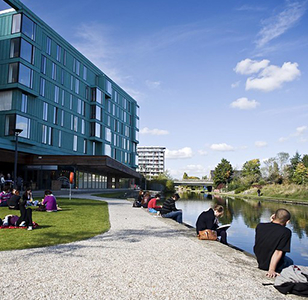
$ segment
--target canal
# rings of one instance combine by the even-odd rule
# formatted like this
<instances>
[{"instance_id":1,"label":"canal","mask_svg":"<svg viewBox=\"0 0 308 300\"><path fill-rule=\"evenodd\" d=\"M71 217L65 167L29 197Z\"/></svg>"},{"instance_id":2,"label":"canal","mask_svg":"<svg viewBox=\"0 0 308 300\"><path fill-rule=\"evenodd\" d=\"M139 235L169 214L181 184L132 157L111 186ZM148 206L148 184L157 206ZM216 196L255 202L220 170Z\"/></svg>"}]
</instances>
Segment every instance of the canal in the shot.
<instances>
[{"instance_id":1,"label":"canal","mask_svg":"<svg viewBox=\"0 0 308 300\"><path fill-rule=\"evenodd\" d=\"M181 194L181 198L176 205L183 210L183 222L195 227L197 218L201 212L217 204L223 205L225 209L225 214L220 220L220 224L232 224L228 231L228 242L233 245L248 252L253 254L253 250L255 234L255 229L258 223L263 222L269 222L271 215L279 208L284 208L290 211L291 215L291 222L286 226L292 230L291 251L288 256L293 259L295 264L308 266L308 205L296 205L274 202L251 200L228 197L221 197L204 194L198 194L193 193L189 194Z\"/></svg>"}]
</instances>

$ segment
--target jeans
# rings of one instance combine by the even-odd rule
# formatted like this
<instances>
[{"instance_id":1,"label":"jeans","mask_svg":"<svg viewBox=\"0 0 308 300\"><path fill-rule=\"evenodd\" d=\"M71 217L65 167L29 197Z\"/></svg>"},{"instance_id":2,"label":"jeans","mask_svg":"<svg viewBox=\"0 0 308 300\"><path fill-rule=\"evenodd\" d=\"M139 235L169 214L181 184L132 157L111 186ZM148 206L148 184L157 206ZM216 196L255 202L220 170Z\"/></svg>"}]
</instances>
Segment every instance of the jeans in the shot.
<instances>
[{"instance_id":1,"label":"jeans","mask_svg":"<svg viewBox=\"0 0 308 300\"><path fill-rule=\"evenodd\" d=\"M162 217L167 218L172 218L172 219L177 221L178 223L182 223L182 211L174 211L170 212L166 214L162 215Z\"/></svg>"},{"instance_id":2,"label":"jeans","mask_svg":"<svg viewBox=\"0 0 308 300\"><path fill-rule=\"evenodd\" d=\"M289 267L289 266L294 264L293 260L290 258L286 256L284 256L280 261L276 269L276 272L279 273L283 270L282 269Z\"/></svg>"}]
</instances>

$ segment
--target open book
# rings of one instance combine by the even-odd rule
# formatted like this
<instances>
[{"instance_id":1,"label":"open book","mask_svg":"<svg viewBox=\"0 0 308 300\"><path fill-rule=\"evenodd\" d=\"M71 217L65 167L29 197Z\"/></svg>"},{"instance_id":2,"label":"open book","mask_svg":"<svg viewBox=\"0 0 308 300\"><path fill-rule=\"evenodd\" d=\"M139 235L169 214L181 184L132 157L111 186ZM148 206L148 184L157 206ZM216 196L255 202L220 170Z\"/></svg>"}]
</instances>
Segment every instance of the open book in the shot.
<instances>
[{"instance_id":1,"label":"open book","mask_svg":"<svg viewBox=\"0 0 308 300\"><path fill-rule=\"evenodd\" d=\"M227 224L219 226L216 230L223 229L221 230L226 230L232 225L230 224Z\"/></svg>"}]
</instances>

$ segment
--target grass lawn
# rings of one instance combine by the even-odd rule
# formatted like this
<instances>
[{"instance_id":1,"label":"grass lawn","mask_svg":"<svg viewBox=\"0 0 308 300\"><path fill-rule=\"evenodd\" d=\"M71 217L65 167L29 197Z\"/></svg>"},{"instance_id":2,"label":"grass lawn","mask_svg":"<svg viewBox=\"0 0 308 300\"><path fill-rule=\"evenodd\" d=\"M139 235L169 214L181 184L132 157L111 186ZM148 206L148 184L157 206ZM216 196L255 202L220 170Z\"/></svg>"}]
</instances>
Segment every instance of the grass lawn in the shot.
<instances>
[{"instance_id":1,"label":"grass lawn","mask_svg":"<svg viewBox=\"0 0 308 300\"><path fill-rule=\"evenodd\" d=\"M1 238L0 251L7 250L31 248L48 246L67 243L89 238L109 230L110 226L109 220L108 207L106 202L82 199L64 199L58 198L57 202L63 210L58 212L48 213L35 211L35 207L33 207L33 221L39 224L39 227L31 231L24 229L0 229ZM20 215L19 211L10 210L6 207L0 207L0 217L3 219L5 215L12 214Z\"/></svg>"}]
</instances>

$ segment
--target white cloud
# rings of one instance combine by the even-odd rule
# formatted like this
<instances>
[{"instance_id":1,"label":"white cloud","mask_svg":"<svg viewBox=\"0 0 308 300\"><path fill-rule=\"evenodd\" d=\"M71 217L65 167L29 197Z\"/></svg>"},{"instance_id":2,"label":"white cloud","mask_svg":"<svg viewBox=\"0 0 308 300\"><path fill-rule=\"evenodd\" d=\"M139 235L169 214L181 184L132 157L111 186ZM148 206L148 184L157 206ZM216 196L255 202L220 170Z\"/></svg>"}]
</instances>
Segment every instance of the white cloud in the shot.
<instances>
[{"instance_id":1,"label":"white cloud","mask_svg":"<svg viewBox=\"0 0 308 300\"><path fill-rule=\"evenodd\" d=\"M263 141L256 141L255 144L255 146L259 148L264 147L268 146L267 145L267 142Z\"/></svg>"},{"instance_id":2,"label":"white cloud","mask_svg":"<svg viewBox=\"0 0 308 300\"><path fill-rule=\"evenodd\" d=\"M225 143L221 143L219 144L213 144L209 147L213 150L216 151L228 152L226 151L233 151L235 150L233 146L229 145L228 145Z\"/></svg>"},{"instance_id":3,"label":"white cloud","mask_svg":"<svg viewBox=\"0 0 308 300\"><path fill-rule=\"evenodd\" d=\"M304 134L307 130L307 126L300 126L302 127L298 127L297 126L295 135L298 136Z\"/></svg>"},{"instance_id":4,"label":"white cloud","mask_svg":"<svg viewBox=\"0 0 308 300\"><path fill-rule=\"evenodd\" d=\"M268 60L256 61L248 58L244 60L243 60L238 63L234 69L235 72L237 73L246 75L250 74L257 73L262 69L266 68L269 65L270 61Z\"/></svg>"},{"instance_id":5,"label":"white cloud","mask_svg":"<svg viewBox=\"0 0 308 300\"><path fill-rule=\"evenodd\" d=\"M156 89L160 87L161 86L161 82L159 81L154 81L146 80L146 85L151 89Z\"/></svg>"},{"instance_id":6,"label":"white cloud","mask_svg":"<svg viewBox=\"0 0 308 300\"><path fill-rule=\"evenodd\" d=\"M198 150L198 153L203 156L207 155L209 153L207 151L203 150Z\"/></svg>"},{"instance_id":7,"label":"white cloud","mask_svg":"<svg viewBox=\"0 0 308 300\"><path fill-rule=\"evenodd\" d=\"M166 149L165 154L167 159L176 159L191 158L193 155L192 149L189 147L184 147L184 148L177 150L172 150Z\"/></svg>"},{"instance_id":8,"label":"white cloud","mask_svg":"<svg viewBox=\"0 0 308 300\"><path fill-rule=\"evenodd\" d=\"M283 11L278 14L277 13L272 17L268 19L263 21L263 27L258 34L259 38L256 42L258 48L260 48L272 40L278 37L284 33L296 24L304 14L306 9L305 7L306 1L300 2L295 2L291 3L289 2L287 6Z\"/></svg>"},{"instance_id":9,"label":"white cloud","mask_svg":"<svg viewBox=\"0 0 308 300\"><path fill-rule=\"evenodd\" d=\"M268 92L282 87L283 83L290 82L294 80L301 75L300 71L297 63L286 62L280 67L273 65L268 66L264 70L259 73L258 77L251 77L247 79L246 84L246 90L254 89L263 91Z\"/></svg>"},{"instance_id":10,"label":"white cloud","mask_svg":"<svg viewBox=\"0 0 308 300\"><path fill-rule=\"evenodd\" d=\"M170 133L166 130L156 129L149 129L148 127L144 127L144 128L140 130L140 134L157 135L167 135Z\"/></svg>"},{"instance_id":11,"label":"white cloud","mask_svg":"<svg viewBox=\"0 0 308 300\"><path fill-rule=\"evenodd\" d=\"M231 103L230 106L233 108L237 108L243 110L248 110L255 109L259 104L260 103L255 100L248 100L247 98L243 97L244 98L240 98Z\"/></svg>"},{"instance_id":12,"label":"white cloud","mask_svg":"<svg viewBox=\"0 0 308 300\"><path fill-rule=\"evenodd\" d=\"M238 81L236 82L232 84L231 83L231 88L235 88L239 87L240 83L240 81Z\"/></svg>"},{"instance_id":13,"label":"white cloud","mask_svg":"<svg viewBox=\"0 0 308 300\"><path fill-rule=\"evenodd\" d=\"M289 138L287 137L282 137L277 140L282 143L283 142L287 141Z\"/></svg>"}]
</instances>

